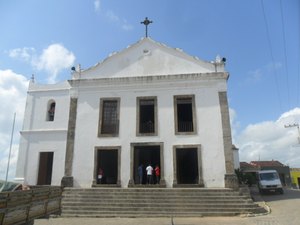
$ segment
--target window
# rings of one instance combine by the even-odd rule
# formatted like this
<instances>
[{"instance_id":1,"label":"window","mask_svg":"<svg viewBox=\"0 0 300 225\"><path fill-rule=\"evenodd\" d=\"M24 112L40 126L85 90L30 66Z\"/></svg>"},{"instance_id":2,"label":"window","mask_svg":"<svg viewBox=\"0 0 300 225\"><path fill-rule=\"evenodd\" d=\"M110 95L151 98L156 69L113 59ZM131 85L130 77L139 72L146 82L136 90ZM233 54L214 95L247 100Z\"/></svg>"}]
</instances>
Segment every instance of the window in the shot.
<instances>
[{"instance_id":1,"label":"window","mask_svg":"<svg viewBox=\"0 0 300 225\"><path fill-rule=\"evenodd\" d=\"M48 105L49 105L48 108L47 117L47 121L54 121L55 112L55 108L56 104L54 101L50 101Z\"/></svg>"},{"instance_id":2,"label":"window","mask_svg":"<svg viewBox=\"0 0 300 225\"><path fill-rule=\"evenodd\" d=\"M119 99L101 99L100 104L100 115L99 136L117 136L119 131Z\"/></svg>"},{"instance_id":3,"label":"window","mask_svg":"<svg viewBox=\"0 0 300 225\"><path fill-rule=\"evenodd\" d=\"M195 106L194 95L190 96L174 96L174 106L175 116L175 133L178 134L192 134L196 133L196 123Z\"/></svg>"},{"instance_id":4,"label":"window","mask_svg":"<svg viewBox=\"0 0 300 225\"><path fill-rule=\"evenodd\" d=\"M137 135L157 135L157 101L156 97L138 97L137 100Z\"/></svg>"}]
</instances>

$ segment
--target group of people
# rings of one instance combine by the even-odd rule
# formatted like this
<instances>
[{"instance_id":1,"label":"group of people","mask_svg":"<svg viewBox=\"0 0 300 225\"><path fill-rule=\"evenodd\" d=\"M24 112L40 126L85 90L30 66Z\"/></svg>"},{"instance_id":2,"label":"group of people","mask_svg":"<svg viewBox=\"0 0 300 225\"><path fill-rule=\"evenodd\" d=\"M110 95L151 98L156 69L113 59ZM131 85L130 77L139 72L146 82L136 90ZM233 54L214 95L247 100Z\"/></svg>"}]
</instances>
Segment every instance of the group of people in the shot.
<instances>
[{"instance_id":1,"label":"group of people","mask_svg":"<svg viewBox=\"0 0 300 225\"><path fill-rule=\"evenodd\" d=\"M152 167L150 163L149 163L147 167L145 168L147 176L146 184L159 184L160 182L160 169L158 165L155 166L155 168ZM140 164L138 168L138 170L139 184L143 184L143 177L144 173L143 164Z\"/></svg>"}]
</instances>

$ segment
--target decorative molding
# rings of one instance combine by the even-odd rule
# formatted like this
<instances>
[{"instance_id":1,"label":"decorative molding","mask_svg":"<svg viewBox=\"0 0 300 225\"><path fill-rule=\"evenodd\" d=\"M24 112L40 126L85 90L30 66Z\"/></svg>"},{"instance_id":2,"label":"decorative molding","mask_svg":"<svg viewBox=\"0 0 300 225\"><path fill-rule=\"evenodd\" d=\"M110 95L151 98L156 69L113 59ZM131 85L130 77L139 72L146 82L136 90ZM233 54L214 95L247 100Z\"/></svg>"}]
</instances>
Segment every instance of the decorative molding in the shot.
<instances>
[{"instance_id":1,"label":"decorative molding","mask_svg":"<svg viewBox=\"0 0 300 225\"><path fill-rule=\"evenodd\" d=\"M36 129L34 130L23 130L19 132L22 134L37 133L41 133L46 132L44 133L59 132L66 132L69 130L65 129L50 129L52 130L48 129L50 130L42 129Z\"/></svg>"}]
</instances>

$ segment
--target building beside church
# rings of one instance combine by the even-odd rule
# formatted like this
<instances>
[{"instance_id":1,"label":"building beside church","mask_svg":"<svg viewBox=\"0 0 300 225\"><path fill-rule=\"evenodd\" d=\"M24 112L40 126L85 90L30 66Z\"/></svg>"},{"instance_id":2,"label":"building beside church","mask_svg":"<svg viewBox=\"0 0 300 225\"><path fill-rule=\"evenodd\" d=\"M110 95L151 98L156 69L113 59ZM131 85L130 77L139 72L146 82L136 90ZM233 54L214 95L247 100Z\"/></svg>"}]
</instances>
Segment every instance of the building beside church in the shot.
<instances>
[{"instance_id":1,"label":"building beside church","mask_svg":"<svg viewBox=\"0 0 300 225\"><path fill-rule=\"evenodd\" d=\"M186 54L182 50L171 48L146 37L136 43L117 53L112 54L100 63L86 70L74 70L71 79L57 84L38 84L32 81L29 85L23 127L21 134L16 180L31 184L47 184L80 187L84 188L102 186L134 187L139 185L138 166L143 165L144 177L141 183L147 182L145 169L148 164L160 167L160 187L236 187L237 181L234 171L234 162L227 95L227 82L229 75L225 70L224 60L218 59L212 62L207 62ZM103 178L99 181L98 176L101 169Z\"/></svg>"}]
</instances>

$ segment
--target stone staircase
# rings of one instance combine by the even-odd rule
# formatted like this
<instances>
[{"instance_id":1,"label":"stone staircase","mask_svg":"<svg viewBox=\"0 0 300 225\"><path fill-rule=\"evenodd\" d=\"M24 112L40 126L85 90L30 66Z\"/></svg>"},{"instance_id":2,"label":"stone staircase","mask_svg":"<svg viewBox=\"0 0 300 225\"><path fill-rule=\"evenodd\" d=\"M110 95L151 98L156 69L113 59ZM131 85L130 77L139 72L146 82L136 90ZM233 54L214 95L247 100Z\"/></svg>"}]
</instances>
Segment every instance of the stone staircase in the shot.
<instances>
[{"instance_id":1,"label":"stone staircase","mask_svg":"<svg viewBox=\"0 0 300 225\"><path fill-rule=\"evenodd\" d=\"M238 191L234 191L230 189L226 189L186 188L182 189L178 188L93 188L85 189L65 188L63 193L62 204L62 216L65 217L173 217L188 217L211 216L232 216L242 214L257 213L261 208L253 202L249 195L241 195Z\"/></svg>"}]
</instances>

